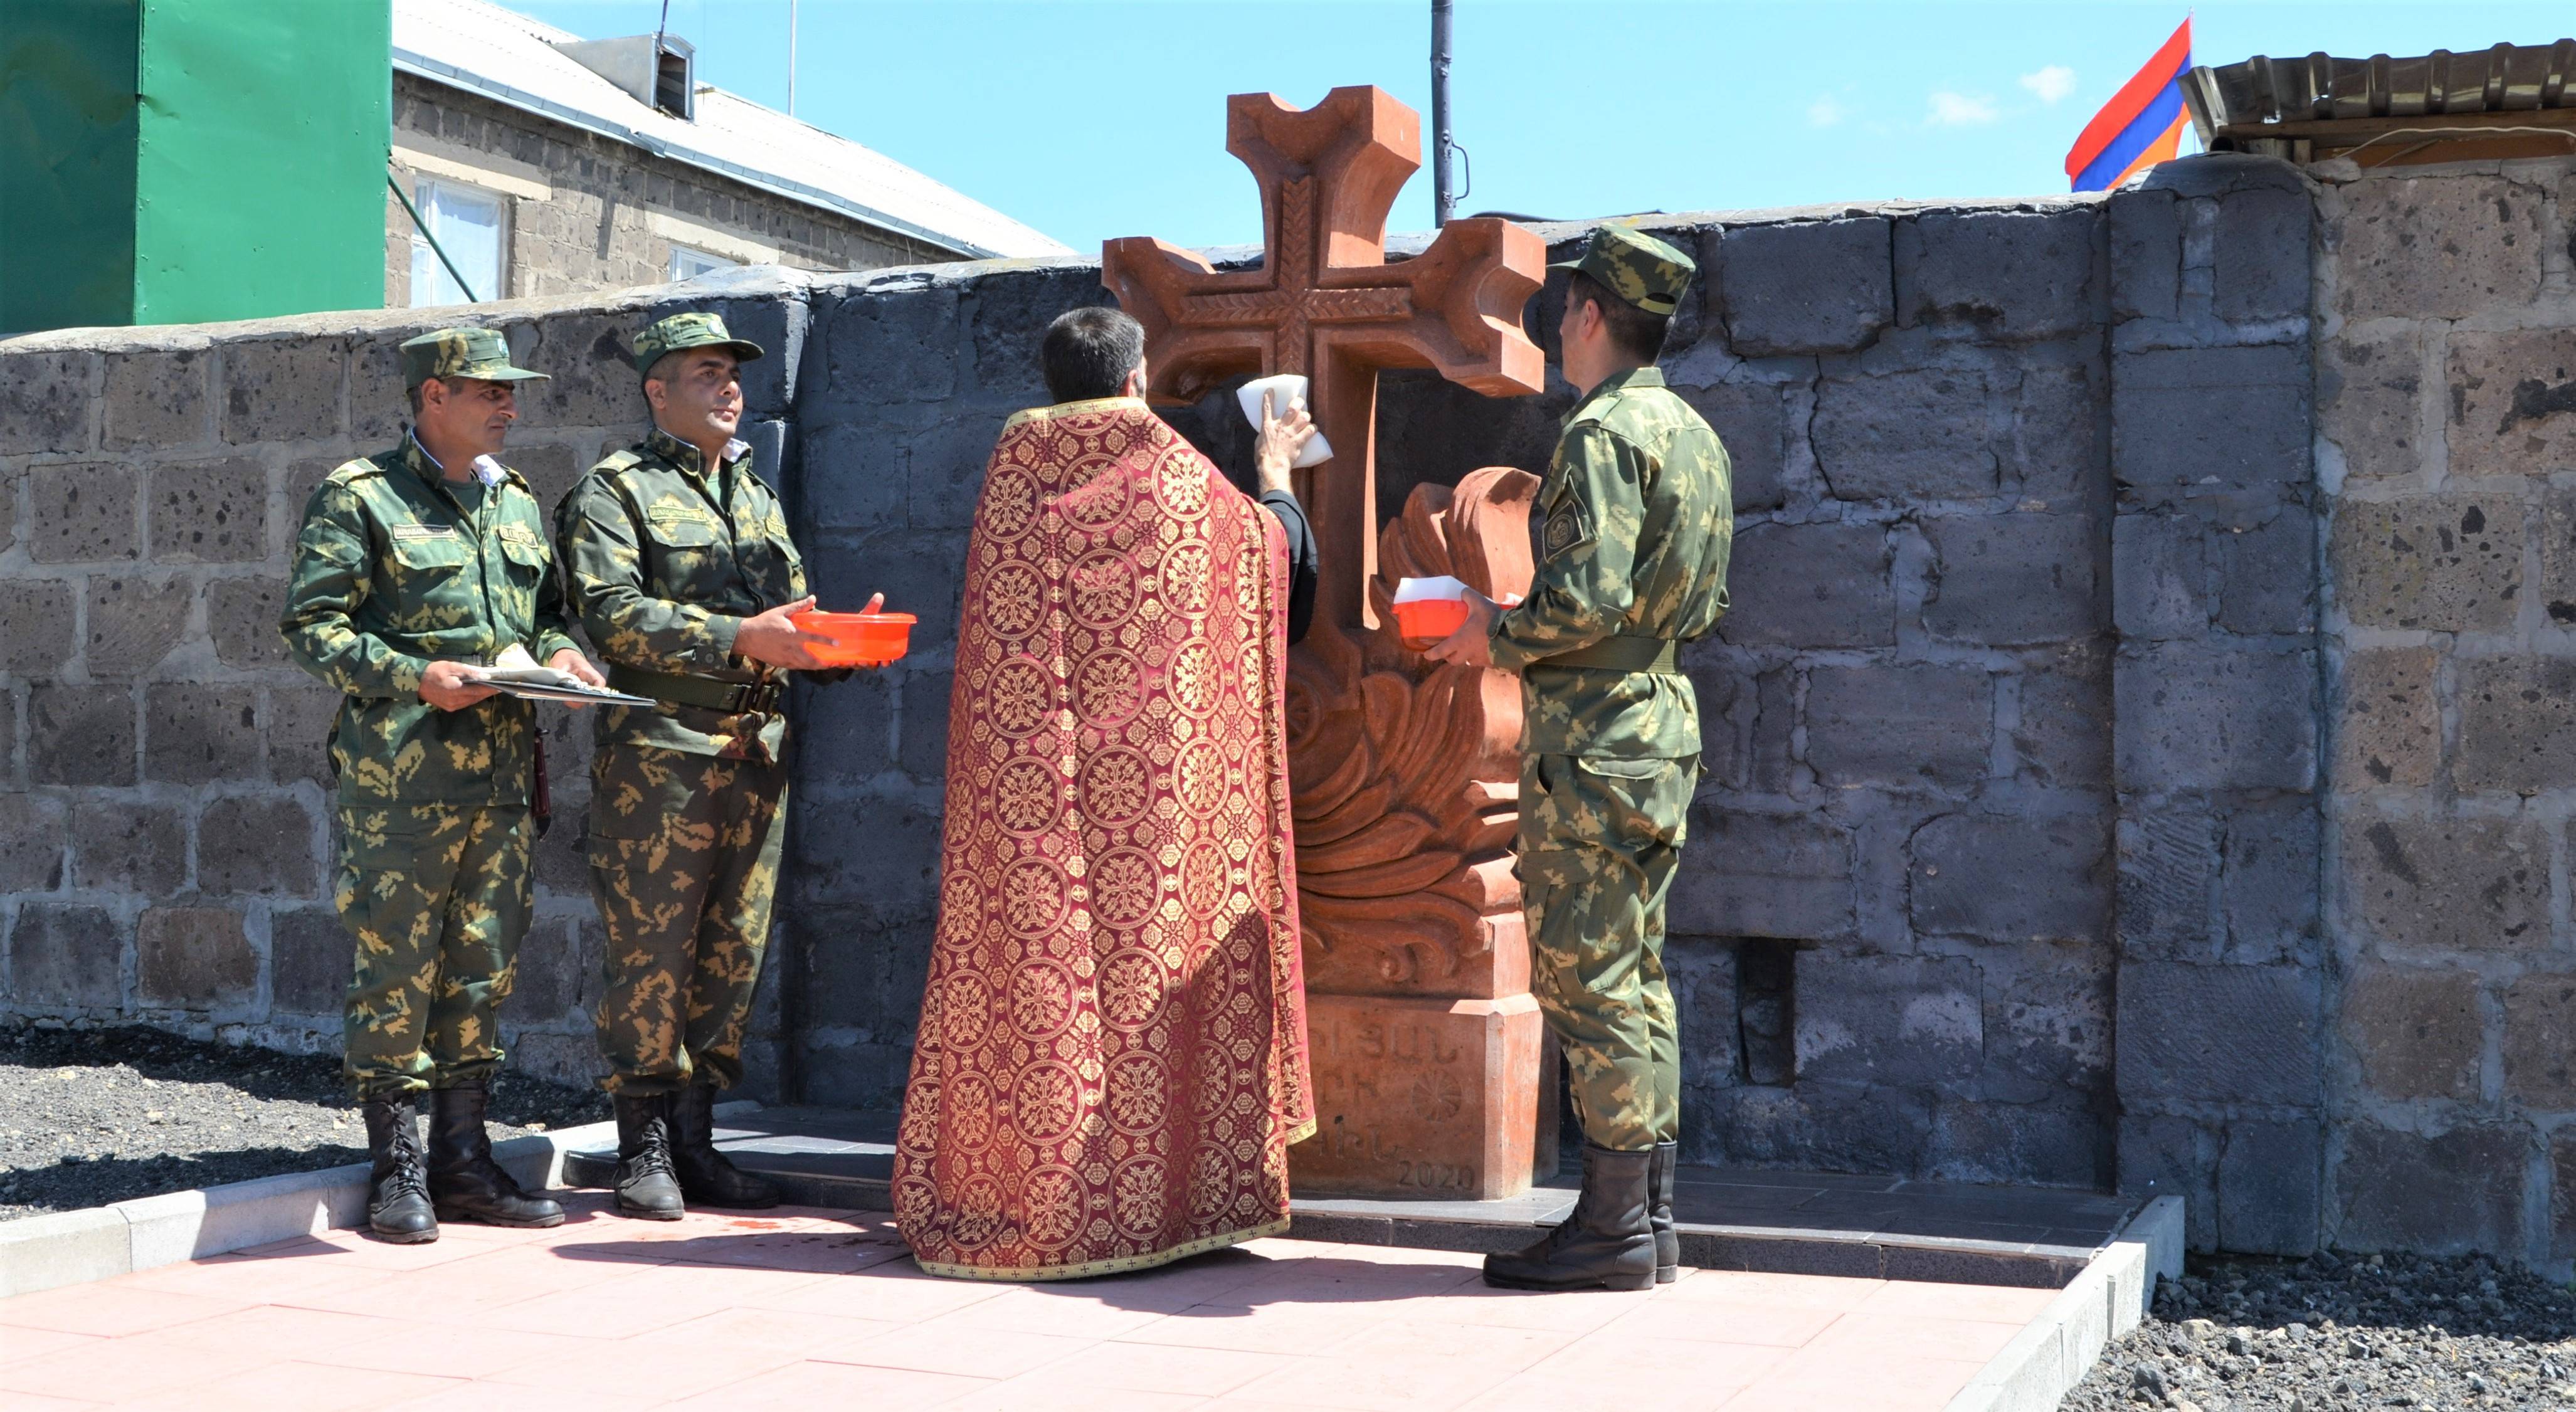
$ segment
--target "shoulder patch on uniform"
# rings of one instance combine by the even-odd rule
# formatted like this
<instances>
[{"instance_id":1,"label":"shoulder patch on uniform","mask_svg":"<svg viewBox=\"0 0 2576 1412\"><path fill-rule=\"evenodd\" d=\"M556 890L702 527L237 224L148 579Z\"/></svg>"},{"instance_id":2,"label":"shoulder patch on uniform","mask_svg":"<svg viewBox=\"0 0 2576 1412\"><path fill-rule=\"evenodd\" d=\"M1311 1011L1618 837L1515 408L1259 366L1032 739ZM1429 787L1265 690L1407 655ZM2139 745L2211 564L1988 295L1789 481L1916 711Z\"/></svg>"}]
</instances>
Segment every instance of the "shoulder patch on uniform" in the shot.
<instances>
[{"instance_id":1,"label":"shoulder patch on uniform","mask_svg":"<svg viewBox=\"0 0 2576 1412\"><path fill-rule=\"evenodd\" d=\"M323 480L327 483L347 485L359 480L374 478L386 474L387 468L380 464L376 457L358 457L345 462L333 469Z\"/></svg>"}]
</instances>

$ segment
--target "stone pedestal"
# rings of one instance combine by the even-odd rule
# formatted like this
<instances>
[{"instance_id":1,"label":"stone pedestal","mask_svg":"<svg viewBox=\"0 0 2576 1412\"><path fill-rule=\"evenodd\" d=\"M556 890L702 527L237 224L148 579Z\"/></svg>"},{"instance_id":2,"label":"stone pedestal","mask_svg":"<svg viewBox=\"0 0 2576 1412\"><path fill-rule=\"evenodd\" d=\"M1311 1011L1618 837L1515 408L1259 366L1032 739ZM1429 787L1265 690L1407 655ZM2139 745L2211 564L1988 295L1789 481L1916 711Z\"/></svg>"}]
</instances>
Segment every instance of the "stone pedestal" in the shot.
<instances>
[{"instance_id":1,"label":"stone pedestal","mask_svg":"<svg viewBox=\"0 0 2576 1412\"><path fill-rule=\"evenodd\" d=\"M1529 1187L1541 1124L1540 1075L1544 1028L1535 999L1524 993L1499 999L1309 995L1309 1022L1319 1126L1315 1137L1291 1150L1292 1185L1301 1194L1470 1200L1513 1196ZM1556 1134L1550 1121L1544 1147L1552 1159Z\"/></svg>"}]
</instances>

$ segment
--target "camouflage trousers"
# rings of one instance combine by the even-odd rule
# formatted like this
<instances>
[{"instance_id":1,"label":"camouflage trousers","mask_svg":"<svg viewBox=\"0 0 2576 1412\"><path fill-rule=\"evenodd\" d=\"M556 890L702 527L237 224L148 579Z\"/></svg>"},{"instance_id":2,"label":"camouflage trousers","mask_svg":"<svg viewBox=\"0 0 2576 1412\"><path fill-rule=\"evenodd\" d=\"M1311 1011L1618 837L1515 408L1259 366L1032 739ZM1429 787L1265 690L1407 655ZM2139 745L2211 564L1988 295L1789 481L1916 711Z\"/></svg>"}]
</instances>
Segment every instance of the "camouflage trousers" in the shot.
<instances>
[{"instance_id":1,"label":"camouflage trousers","mask_svg":"<svg viewBox=\"0 0 2576 1412\"><path fill-rule=\"evenodd\" d=\"M1532 990L1568 1062L1573 1105L1587 1142L1611 1150L1636 1151L1679 1136L1679 1042L1675 1008L1663 963L1666 901L1686 831L1687 807L1697 779L1697 758L1629 760L1537 754L1524 756L1519 797L1518 866L1532 951Z\"/></svg>"},{"instance_id":2,"label":"camouflage trousers","mask_svg":"<svg viewBox=\"0 0 2576 1412\"><path fill-rule=\"evenodd\" d=\"M783 843L788 776L784 766L620 743L601 745L594 754L588 848L595 895L605 926L605 988L596 1017L598 1039L611 1068L602 1085L612 1093L673 1093L699 1080L728 1088L742 1078L740 1054L768 935Z\"/></svg>"},{"instance_id":3,"label":"camouflage trousers","mask_svg":"<svg viewBox=\"0 0 2576 1412\"><path fill-rule=\"evenodd\" d=\"M344 1073L358 1099L399 1098L488 1076L503 1062L495 1010L511 990L518 947L528 927L533 902L531 870L534 826L528 807L398 806L340 809L341 853L333 888L339 915L355 941L355 963L344 1011Z\"/></svg>"}]
</instances>

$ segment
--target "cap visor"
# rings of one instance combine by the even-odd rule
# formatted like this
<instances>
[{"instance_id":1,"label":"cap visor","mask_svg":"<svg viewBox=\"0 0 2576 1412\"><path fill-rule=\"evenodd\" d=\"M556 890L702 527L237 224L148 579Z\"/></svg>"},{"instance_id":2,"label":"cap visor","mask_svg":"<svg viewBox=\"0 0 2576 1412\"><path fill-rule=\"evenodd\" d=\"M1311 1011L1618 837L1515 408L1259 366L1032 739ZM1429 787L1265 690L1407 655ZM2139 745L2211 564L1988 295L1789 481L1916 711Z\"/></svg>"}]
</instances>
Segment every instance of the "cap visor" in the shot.
<instances>
[{"instance_id":1,"label":"cap visor","mask_svg":"<svg viewBox=\"0 0 2576 1412\"><path fill-rule=\"evenodd\" d=\"M1572 259L1548 264L1546 268L1553 270L1574 270L1580 268L1582 261L1582 256Z\"/></svg>"},{"instance_id":2,"label":"cap visor","mask_svg":"<svg viewBox=\"0 0 2576 1412\"><path fill-rule=\"evenodd\" d=\"M513 382L536 380L551 380L551 375L519 368L513 366L491 371L466 375L490 381Z\"/></svg>"},{"instance_id":3,"label":"cap visor","mask_svg":"<svg viewBox=\"0 0 2576 1412\"><path fill-rule=\"evenodd\" d=\"M741 340L736 340L718 345L733 353L739 362L747 362L757 360L765 356L764 350L757 344Z\"/></svg>"}]
</instances>

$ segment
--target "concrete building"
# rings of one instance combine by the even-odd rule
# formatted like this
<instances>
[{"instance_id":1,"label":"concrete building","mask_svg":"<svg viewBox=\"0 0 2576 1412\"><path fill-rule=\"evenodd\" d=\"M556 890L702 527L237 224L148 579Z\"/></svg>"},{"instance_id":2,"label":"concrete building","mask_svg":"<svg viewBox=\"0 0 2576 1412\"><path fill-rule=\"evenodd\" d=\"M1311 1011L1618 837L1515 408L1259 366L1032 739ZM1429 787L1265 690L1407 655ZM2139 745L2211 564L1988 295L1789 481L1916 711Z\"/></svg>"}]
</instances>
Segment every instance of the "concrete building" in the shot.
<instances>
[{"instance_id":1,"label":"concrete building","mask_svg":"<svg viewBox=\"0 0 2576 1412\"><path fill-rule=\"evenodd\" d=\"M587 41L481 0L392 0L391 168L402 197L386 192L384 305L410 307L621 288L684 279L727 265L777 264L806 269L861 270L928 261L1070 253L1064 245L874 151L695 79L692 46L676 35Z\"/></svg>"}]
</instances>

